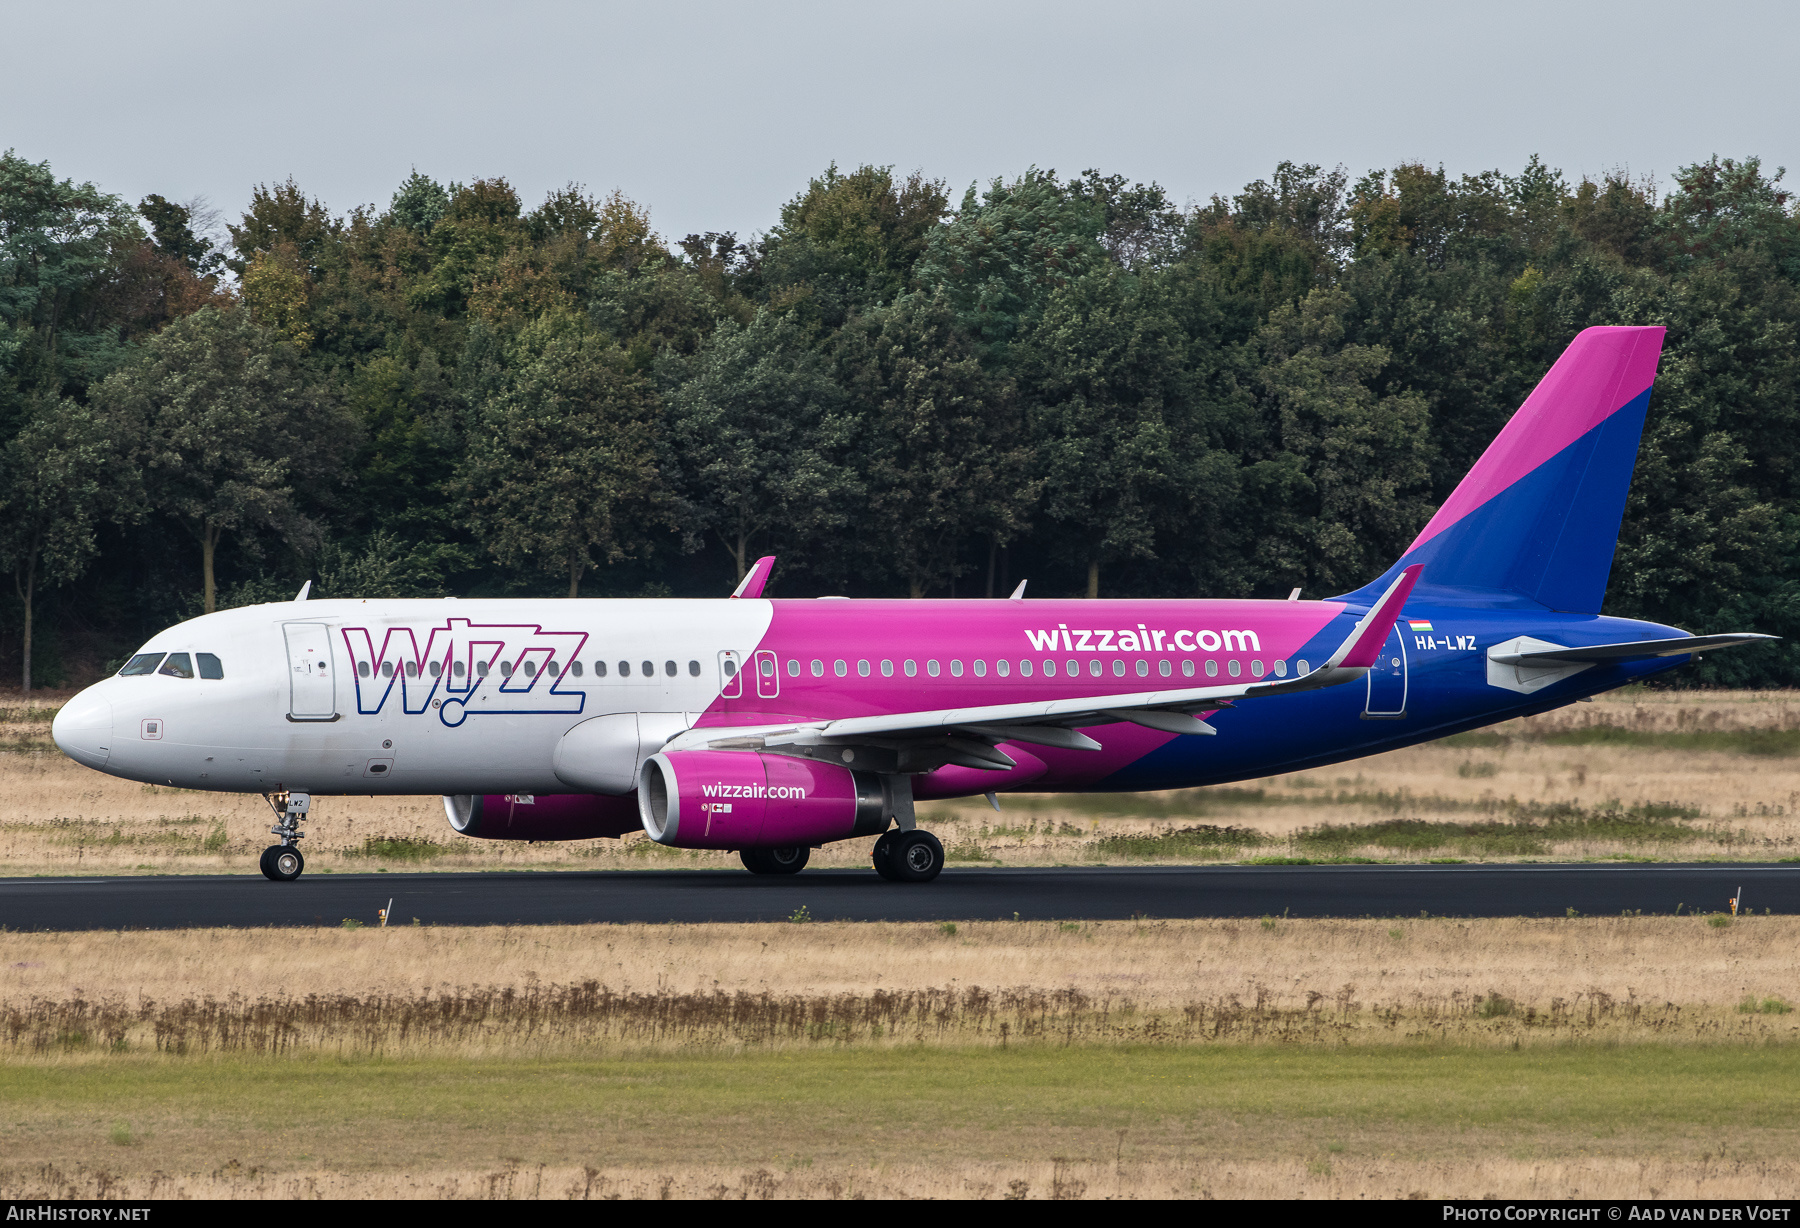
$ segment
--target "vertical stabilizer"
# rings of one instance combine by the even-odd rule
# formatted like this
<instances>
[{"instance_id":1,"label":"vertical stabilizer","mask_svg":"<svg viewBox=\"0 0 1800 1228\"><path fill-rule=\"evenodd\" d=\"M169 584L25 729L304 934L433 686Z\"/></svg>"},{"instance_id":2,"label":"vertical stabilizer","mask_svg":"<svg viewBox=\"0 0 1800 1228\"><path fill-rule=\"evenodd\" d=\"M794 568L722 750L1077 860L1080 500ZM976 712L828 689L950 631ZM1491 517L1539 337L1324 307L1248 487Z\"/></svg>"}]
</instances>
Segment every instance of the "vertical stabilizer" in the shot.
<instances>
[{"instance_id":1,"label":"vertical stabilizer","mask_svg":"<svg viewBox=\"0 0 1800 1228\"><path fill-rule=\"evenodd\" d=\"M1665 330L1660 327L1594 327L1578 335L1389 573L1351 596L1372 601L1407 565L1424 564L1419 590L1478 590L1503 605L1523 599L1559 611L1598 613L1608 579Z\"/></svg>"}]
</instances>

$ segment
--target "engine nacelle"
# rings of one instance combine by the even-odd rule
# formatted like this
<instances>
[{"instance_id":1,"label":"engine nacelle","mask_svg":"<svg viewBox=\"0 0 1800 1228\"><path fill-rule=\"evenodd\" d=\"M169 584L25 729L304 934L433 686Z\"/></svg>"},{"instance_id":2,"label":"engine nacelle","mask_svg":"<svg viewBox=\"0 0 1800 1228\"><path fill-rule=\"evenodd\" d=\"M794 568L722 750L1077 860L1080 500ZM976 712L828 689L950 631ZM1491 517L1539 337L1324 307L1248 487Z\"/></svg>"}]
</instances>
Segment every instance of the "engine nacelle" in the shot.
<instances>
[{"instance_id":1,"label":"engine nacelle","mask_svg":"<svg viewBox=\"0 0 1800 1228\"><path fill-rule=\"evenodd\" d=\"M856 836L877 835L886 828L889 809L880 777L815 760L747 751L694 750L655 754L645 761L639 776L637 798L643 830L658 842L675 847L730 849L811 846Z\"/></svg>"},{"instance_id":2,"label":"engine nacelle","mask_svg":"<svg viewBox=\"0 0 1800 1228\"><path fill-rule=\"evenodd\" d=\"M550 841L618 837L641 826L635 798L577 794L565 795L446 795L443 800L449 825L461 835L480 839Z\"/></svg>"}]
</instances>

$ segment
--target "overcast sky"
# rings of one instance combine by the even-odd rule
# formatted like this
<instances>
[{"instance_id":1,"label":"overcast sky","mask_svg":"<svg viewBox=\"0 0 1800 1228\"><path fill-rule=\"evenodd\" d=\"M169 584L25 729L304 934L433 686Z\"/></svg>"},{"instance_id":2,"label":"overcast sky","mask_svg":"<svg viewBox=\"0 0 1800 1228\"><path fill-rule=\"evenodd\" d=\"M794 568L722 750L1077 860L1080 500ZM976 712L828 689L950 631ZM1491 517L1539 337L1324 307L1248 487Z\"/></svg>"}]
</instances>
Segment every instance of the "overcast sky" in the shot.
<instances>
[{"instance_id":1,"label":"overcast sky","mask_svg":"<svg viewBox=\"0 0 1800 1228\"><path fill-rule=\"evenodd\" d=\"M293 178L336 211L387 200L413 166L442 181L504 175L531 205L570 179L642 201L667 239L698 230L766 230L784 202L830 162L920 168L961 188L1035 165L1068 174L1090 167L1162 183L1179 203L1235 191L1285 159L1365 170L1414 159L1461 171L1519 168L1534 151L1574 179L1619 166L1658 176L1714 153L1800 168L1795 61L1800 45L1800 5L1790 3L1311 3L1265 4L1112 0L1108 3L780 3L512 1L508 3L97 3L0 0L6 67L0 74L0 147L135 201L151 191L178 200L202 193L235 218L256 183Z\"/></svg>"}]
</instances>

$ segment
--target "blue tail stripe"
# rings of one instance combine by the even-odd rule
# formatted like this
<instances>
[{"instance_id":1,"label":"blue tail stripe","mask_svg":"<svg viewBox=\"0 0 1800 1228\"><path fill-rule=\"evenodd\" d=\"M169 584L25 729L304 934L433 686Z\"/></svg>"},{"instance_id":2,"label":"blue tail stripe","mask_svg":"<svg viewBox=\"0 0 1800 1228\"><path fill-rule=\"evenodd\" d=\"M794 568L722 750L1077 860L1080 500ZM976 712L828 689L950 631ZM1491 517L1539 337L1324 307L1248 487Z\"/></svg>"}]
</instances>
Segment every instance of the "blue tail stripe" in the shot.
<instances>
[{"instance_id":1,"label":"blue tail stripe","mask_svg":"<svg viewBox=\"0 0 1800 1228\"><path fill-rule=\"evenodd\" d=\"M1381 577L1342 599L1363 604L1373 601L1406 565L1425 563L1419 591L1476 590L1494 594L1502 605L1506 594L1553 610L1598 614L1610 572L1650 395L1648 388L1614 414L1457 523L1400 559Z\"/></svg>"}]
</instances>

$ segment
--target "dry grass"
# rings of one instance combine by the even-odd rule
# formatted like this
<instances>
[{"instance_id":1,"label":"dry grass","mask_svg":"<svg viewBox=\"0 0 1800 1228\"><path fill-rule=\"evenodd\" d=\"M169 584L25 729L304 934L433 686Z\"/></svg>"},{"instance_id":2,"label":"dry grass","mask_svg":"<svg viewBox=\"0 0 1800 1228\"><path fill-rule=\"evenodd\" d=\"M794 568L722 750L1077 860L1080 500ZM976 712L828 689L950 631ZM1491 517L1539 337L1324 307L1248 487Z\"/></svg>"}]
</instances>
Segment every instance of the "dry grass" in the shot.
<instances>
[{"instance_id":1,"label":"dry grass","mask_svg":"<svg viewBox=\"0 0 1800 1228\"><path fill-rule=\"evenodd\" d=\"M1676 1159L1660 1156L1417 1159L1406 1155L1356 1156L1321 1150L1317 1159L1221 1159L1196 1152L1170 1161L1059 1159L972 1160L955 1156L858 1164L779 1163L772 1167L667 1161L653 1165L524 1163L517 1157L480 1166L365 1172L306 1167L265 1171L232 1158L205 1172L121 1171L116 1162L0 1169L0 1198L225 1199L712 1199L935 1199L1075 1200L1108 1198L1261 1199L1768 1199L1794 1187L1800 1166L1786 1157L1747 1155L1722 1146L1717 1156Z\"/></svg>"},{"instance_id":2,"label":"dry grass","mask_svg":"<svg viewBox=\"0 0 1800 1228\"><path fill-rule=\"evenodd\" d=\"M0 1054L72 1062L111 1052L535 1054L837 1045L1180 1042L1318 1044L1454 1041L1486 1046L1578 1039L1769 1042L1800 1035L1800 920L1762 915L1719 926L1701 917L1461 920L1226 920L1060 923L662 925L371 929L314 932L298 943L272 932L225 930L5 934L0 981Z\"/></svg>"},{"instance_id":3,"label":"dry grass","mask_svg":"<svg viewBox=\"0 0 1800 1228\"><path fill-rule=\"evenodd\" d=\"M1716 926L1703 917L890 924L639 925L267 931L4 933L0 944L0 1197L1237 1197L1765 1197L1800 1178L1794 1142L1800 986L1800 919L1761 915Z\"/></svg>"},{"instance_id":4,"label":"dry grass","mask_svg":"<svg viewBox=\"0 0 1800 1228\"><path fill-rule=\"evenodd\" d=\"M1644 692L1624 692L1485 731L1314 771L1223 787L1158 794L1011 796L998 816L981 799L925 804L922 819L944 840L954 862L1033 864L1235 860L1269 856L1407 861L1617 858L1766 860L1800 856L1800 698L1789 692ZM36 696L33 707L0 704L0 747L26 748L0 757L0 875L254 872L272 818L259 798L136 785L89 771L46 749L51 706ZM666 850L642 837L535 846L466 840L449 831L436 798L319 798L308 831L309 869L697 866L738 867L732 854ZM866 864L866 842L851 840L814 853L819 866Z\"/></svg>"}]
</instances>

